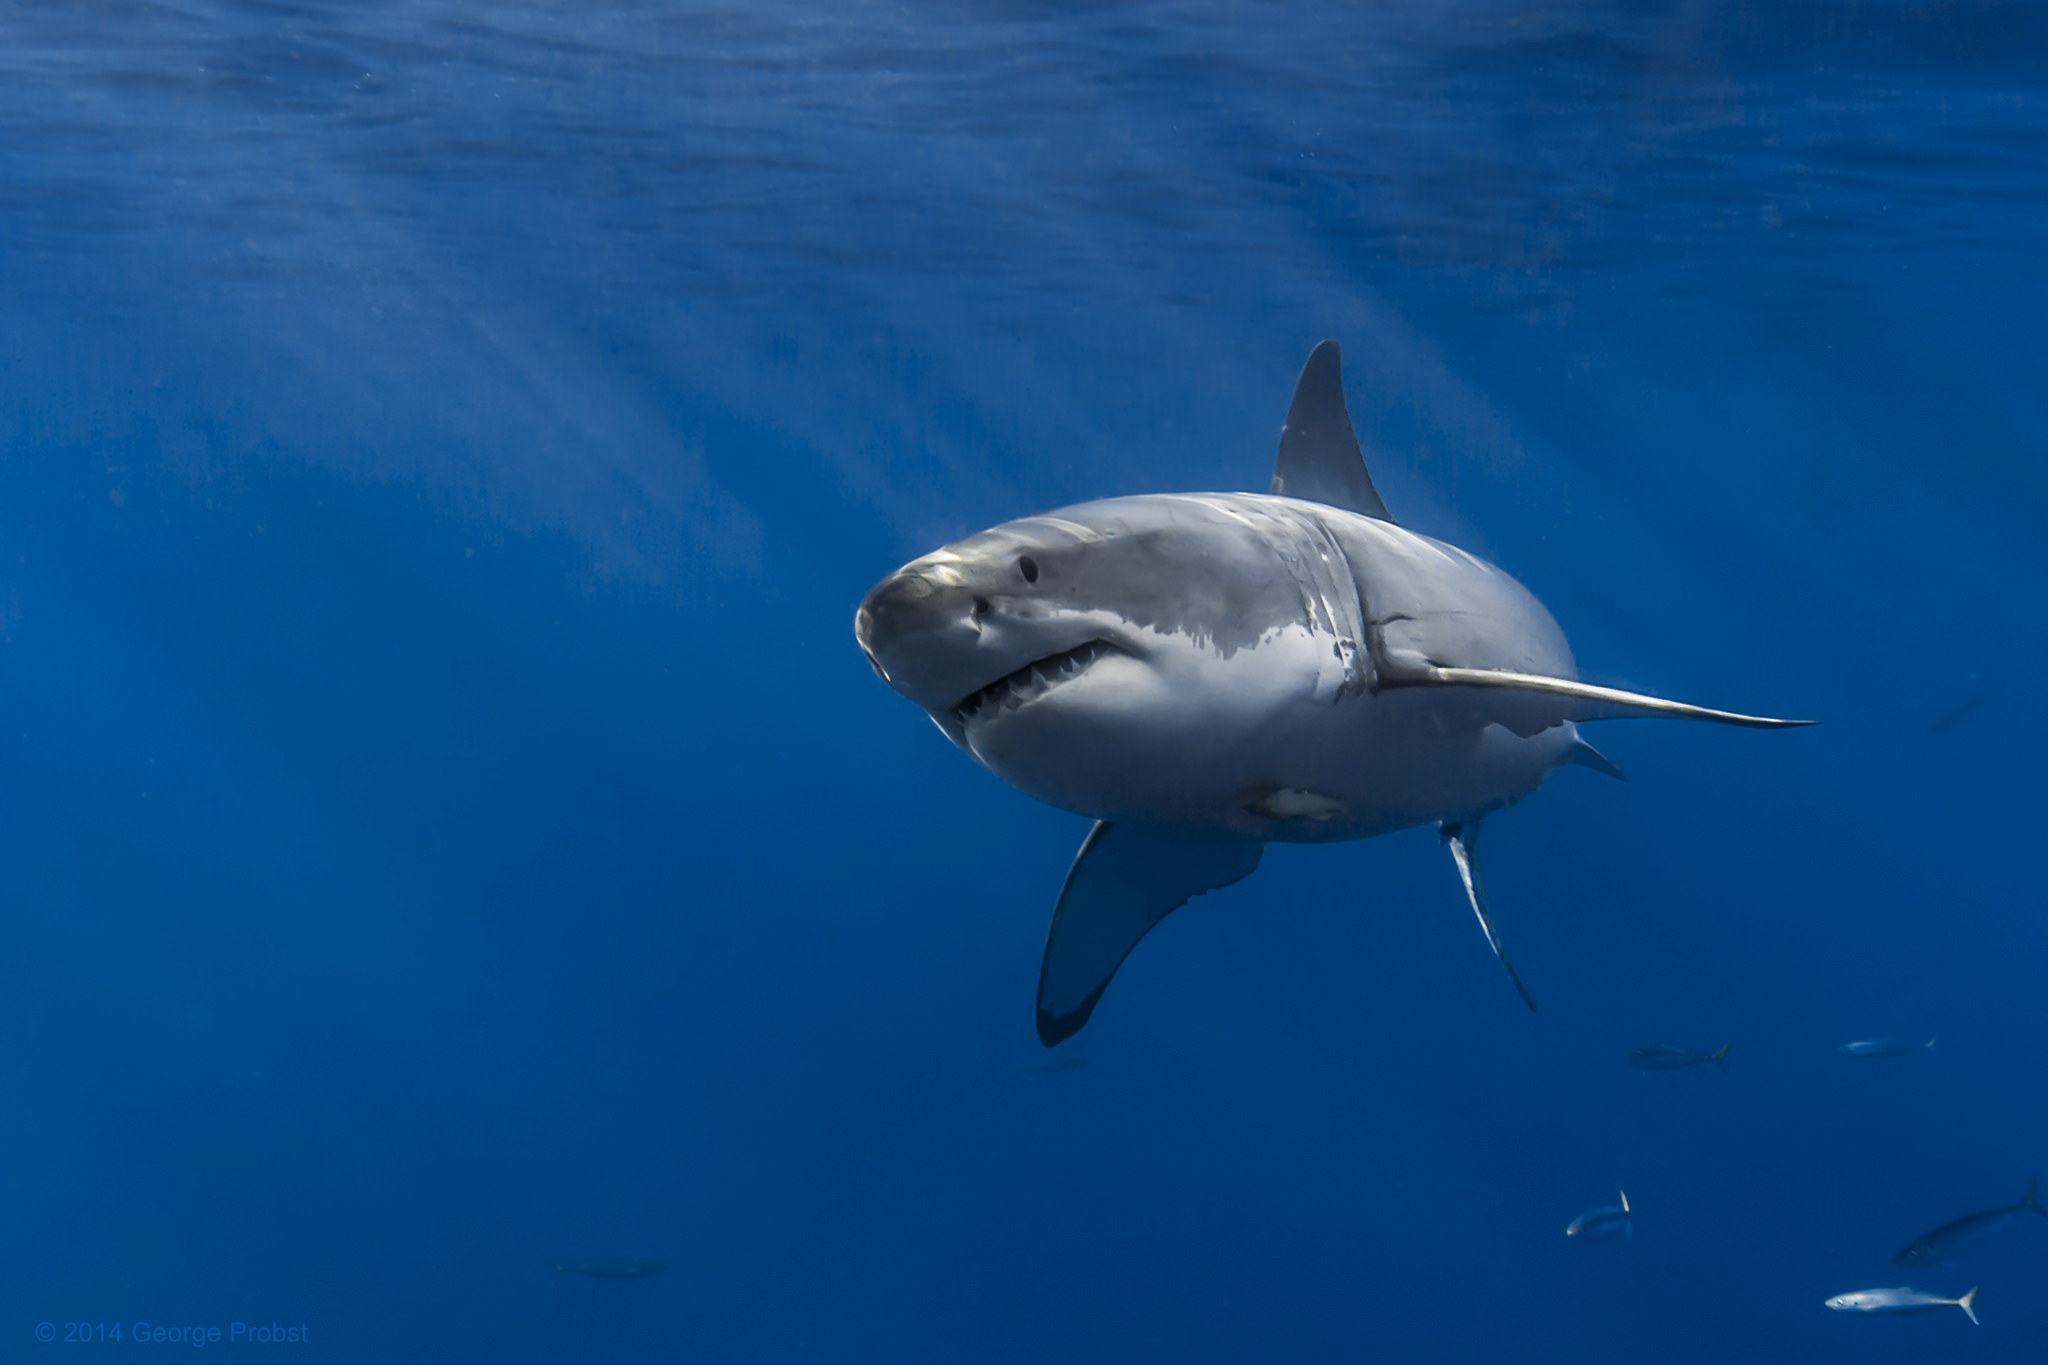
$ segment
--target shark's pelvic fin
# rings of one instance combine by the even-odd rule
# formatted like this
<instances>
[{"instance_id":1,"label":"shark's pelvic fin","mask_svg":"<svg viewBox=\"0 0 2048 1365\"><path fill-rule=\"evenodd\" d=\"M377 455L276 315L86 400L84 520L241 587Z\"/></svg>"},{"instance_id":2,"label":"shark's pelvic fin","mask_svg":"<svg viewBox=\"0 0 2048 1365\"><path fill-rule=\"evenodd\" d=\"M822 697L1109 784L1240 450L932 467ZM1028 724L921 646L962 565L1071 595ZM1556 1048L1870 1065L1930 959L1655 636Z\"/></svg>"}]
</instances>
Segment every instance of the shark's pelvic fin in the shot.
<instances>
[{"instance_id":1,"label":"shark's pelvic fin","mask_svg":"<svg viewBox=\"0 0 2048 1365\"><path fill-rule=\"evenodd\" d=\"M1623 782L1629 780L1624 772L1602 753L1581 738L1576 740L1572 747L1559 762L1581 766Z\"/></svg>"},{"instance_id":2,"label":"shark's pelvic fin","mask_svg":"<svg viewBox=\"0 0 2048 1365\"><path fill-rule=\"evenodd\" d=\"M1480 820L1449 822L1440 824L1440 835L1450 850L1469 900L1488 943L1497 956L1523 1001L1533 1013L1538 1010L1536 1004L1504 950L1492 919L1479 868L1477 850Z\"/></svg>"},{"instance_id":3,"label":"shark's pelvic fin","mask_svg":"<svg viewBox=\"0 0 2048 1365\"><path fill-rule=\"evenodd\" d=\"M1098 821L1082 844L1063 885L1048 936L1037 997L1036 1026L1041 1043L1052 1048L1081 1029L1124 958L1156 923L1193 897L1238 881L1257 869L1264 843L1234 835L1197 833L1141 824Z\"/></svg>"},{"instance_id":4,"label":"shark's pelvic fin","mask_svg":"<svg viewBox=\"0 0 2048 1365\"><path fill-rule=\"evenodd\" d=\"M1301 371L1282 431L1270 492L1345 509L1390 523L1394 521L1372 483L1345 404L1342 385L1340 348L1336 340L1324 340L1315 347Z\"/></svg>"},{"instance_id":5,"label":"shark's pelvic fin","mask_svg":"<svg viewBox=\"0 0 2048 1365\"><path fill-rule=\"evenodd\" d=\"M1656 718L1699 720L1755 728L1792 728L1813 725L1814 721L1767 718L1717 710L1565 679L1486 669L1425 666L1382 671L1381 686L1457 686L1492 689L1533 697L1547 697L1559 700L1557 720L1585 721L1609 719Z\"/></svg>"}]
</instances>

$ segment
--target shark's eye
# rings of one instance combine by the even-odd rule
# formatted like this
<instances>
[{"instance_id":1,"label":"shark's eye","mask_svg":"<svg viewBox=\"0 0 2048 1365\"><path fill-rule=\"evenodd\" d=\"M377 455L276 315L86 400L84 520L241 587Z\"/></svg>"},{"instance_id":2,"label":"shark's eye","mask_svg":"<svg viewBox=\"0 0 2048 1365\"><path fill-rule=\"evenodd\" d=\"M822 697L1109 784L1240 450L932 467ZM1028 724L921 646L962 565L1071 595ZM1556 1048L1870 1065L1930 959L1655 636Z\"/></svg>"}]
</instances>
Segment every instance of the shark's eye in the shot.
<instances>
[{"instance_id":1,"label":"shark's eye","mask_svg":"<svg viewBox=\"0 0 2048 1365\"><path fill-rule=\"evenodd\" d=\"M1039 568L1037 562L1030 555L1022 555L1018 561L1019 569L1027 583L1035 583L1039 576Z\"/></svg>"},{"instance_id":2,"label":"shark's eye","mask_svg":"<svg viewBox=\"0 0 2048 1365\"><path fill-rule=\"evenodd\" d=\"M972 614L977 617L988 615L992 608L991 603L984 597L977 595L972 599Z\"/></svg>"}]
</instances>

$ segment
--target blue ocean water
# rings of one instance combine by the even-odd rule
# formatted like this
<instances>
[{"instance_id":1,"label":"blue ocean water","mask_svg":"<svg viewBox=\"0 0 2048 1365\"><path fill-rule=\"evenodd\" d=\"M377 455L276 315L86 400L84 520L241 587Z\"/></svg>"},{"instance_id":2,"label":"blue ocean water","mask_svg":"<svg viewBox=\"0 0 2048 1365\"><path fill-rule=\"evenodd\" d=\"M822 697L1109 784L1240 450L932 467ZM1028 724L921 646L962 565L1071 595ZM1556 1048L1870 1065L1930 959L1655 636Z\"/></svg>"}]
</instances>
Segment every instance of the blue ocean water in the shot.
<instances>
[{"instance_id":1,"label":"blue ocean water","mask_svg":"<svg viewBox=\"0 0 2048 1365\"><path fill-rule=\"evenodd\" d=\"M1196 4L327 5L274 0L82 0L0 13L0 868L6 1359L138 1351L134 1327L221 1329L220 1350L316 1360L2036 1360L2048 1335L2048 1226L2023 1217L1950 1268L1897 1270L1892 1253L1950 1217L2011 1202L2048 1158L2039 836L2048 546L2048 14L2038 4ZM1035 804L974 767L872 676L850 636L860 594L901 561L990 523L1102 495L1264 488L1295 371L1322 337L1343 341L1352 412L1397 517L1499 563L1545 599L1594 681L1825 724L1789 735L1640 722L1591 729L1631 783L1570 769L1487 827L1493 901L1544 1013L1526 1013L1486 951L1433 831L1270 853L1257 876L1173 915L1133 955L1084 1034L1046 1054L1030 1011L1051 900L1088 822ZM1898 1283L1978 1297L1982 1321L1830 1314L1830 1294ZM1626 1051L1731 1044L1730 1069L1640 1074ZM1634 1235L1581 1247L1563 1226L1625 1188ZM1850 1038L1934 1035L1930 1056L1847 1058ZM624 1257L671 1268L627 1283L551 1269ZM258 1346L232 1333L275 1323L306 1339Z\"/></svg>"}]
</instances>

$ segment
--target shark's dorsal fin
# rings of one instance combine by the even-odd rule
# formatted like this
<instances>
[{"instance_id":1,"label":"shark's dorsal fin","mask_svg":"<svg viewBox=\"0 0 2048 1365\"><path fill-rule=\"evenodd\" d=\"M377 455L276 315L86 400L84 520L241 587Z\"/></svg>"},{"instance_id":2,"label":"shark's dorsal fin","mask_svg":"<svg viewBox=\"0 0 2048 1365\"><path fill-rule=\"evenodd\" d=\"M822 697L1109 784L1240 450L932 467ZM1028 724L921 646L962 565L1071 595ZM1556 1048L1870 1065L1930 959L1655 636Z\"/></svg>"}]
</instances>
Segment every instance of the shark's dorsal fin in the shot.
<instances>
[{"instance_id":1,"label":"shark's dorsal fin","mask_svg":"<svg viewBox=\"0 0 2048 1365\"><path fill-rule=\"evenodd\" d=\"M1078 851L1059 896L1042 964L1036 1011L1037 1034L1046 1048L1055 1046L1083 1028L1106 986L1130 951L1160 920L1193 897L1234 882L1255 871L1265 846L1257 840L1222 834L1207 834L1133 823L1097 822Z\"/></svg>"},{"instance_id":2,"label":"shark's dorsal fin","mask_svg":"<svg viewBox=\"0 0 2048 1365\"><path fill-rule=\"evenodd\" d=\"M1392 523L1393 519L1371 480L1344 401L1339 343L1325 339L1314 348L1303 367L1285 420L1270 489L1273 494L1326 504Z\"/></svg>"}]
</instances>

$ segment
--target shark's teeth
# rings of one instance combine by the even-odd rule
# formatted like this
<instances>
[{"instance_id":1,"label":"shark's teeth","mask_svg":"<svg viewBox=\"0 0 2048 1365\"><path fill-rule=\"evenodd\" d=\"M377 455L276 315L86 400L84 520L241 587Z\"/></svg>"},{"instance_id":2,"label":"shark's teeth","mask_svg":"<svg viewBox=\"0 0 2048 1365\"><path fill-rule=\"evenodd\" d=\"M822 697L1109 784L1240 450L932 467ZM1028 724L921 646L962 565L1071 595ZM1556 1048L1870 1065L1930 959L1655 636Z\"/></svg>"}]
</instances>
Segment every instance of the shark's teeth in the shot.
<instances>
[{"instance_id":1,"label":"shark's teeth","mask_svg":"<svg viewBox=\"0 0 2048 1365\"><path fill-rule=\"evenodd\" d=\"M1095 639L1075 648L1036 660L971 694L953 708L953 716L962 727L994 707L1013 710L1078 675L1104 655L1116 652L1115 647L1105 641Z\"/></svg>"}]
</instances>

